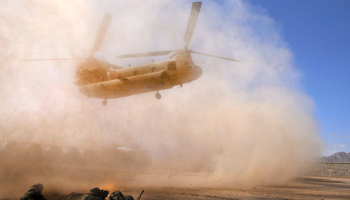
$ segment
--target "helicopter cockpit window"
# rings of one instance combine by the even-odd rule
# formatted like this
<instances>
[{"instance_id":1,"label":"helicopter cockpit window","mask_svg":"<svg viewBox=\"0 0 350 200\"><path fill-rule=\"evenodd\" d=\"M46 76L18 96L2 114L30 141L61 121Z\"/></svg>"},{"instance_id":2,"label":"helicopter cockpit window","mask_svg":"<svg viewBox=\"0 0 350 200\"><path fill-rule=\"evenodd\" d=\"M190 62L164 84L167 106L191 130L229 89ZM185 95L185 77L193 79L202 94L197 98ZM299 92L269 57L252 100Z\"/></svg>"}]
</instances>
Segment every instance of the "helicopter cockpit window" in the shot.
<instances>
[{"instance_id":1,"label":"helicopter cockpit window","mask_svg":"<svg viewBox=\"0 0 350 200\"><path fill-rule=\"evenodd\" d=\"M168 70L176 70L176 61L170 61L172 62L168 62L167 66L168 68Z\"/></svg>"},{"instance_id":2,"label":"helicopter cockpit window","mask_svg":"<svg viewBox=\"0 0 350 200\"><path fill-rule=\"evenodd\" d=\"M184 65L188 68L193 68L193 65L188 61L184 61Z\"/></svg>"}]
</instances>

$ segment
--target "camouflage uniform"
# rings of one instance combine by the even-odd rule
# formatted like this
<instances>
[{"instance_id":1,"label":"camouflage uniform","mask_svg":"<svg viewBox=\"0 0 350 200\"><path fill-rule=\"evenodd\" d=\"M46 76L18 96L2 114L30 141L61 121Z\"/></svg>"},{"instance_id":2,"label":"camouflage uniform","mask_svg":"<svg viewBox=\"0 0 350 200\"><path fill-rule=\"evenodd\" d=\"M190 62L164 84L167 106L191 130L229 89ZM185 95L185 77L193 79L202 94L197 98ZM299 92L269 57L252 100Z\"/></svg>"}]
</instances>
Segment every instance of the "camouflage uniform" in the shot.
<instances>
[{"instance_id":1,"label":"camouflage uniform","mask_svg":"<svg viewBox=\"0 0 350 200\"><path fill-rule=\"evenodd\" d=\"M23 194L25 195L20 199L23 200L45 200L45 199L41 193L43 189L43 185L39 183L39 184L34 185L29 189L27 193Z\"/></svg>"},{"instance_id":2,"label":"camouflage uniform","mask_svg":"<svg viewBox=\"0 0 350 200\"><path fill-rule=\"evenodd\" d=\"M81 200L97 200L97 197L96 197L89 193L85 194L81 197Z\"/></svg>"},{"instance_id":3,"label":"camouflage uniform","mask_svg":"<svg viewBox=\"0 0 350 200\"><path fill-rule=\"evenodd\" d=\"M81 198L81 200L103 200L107 197L109 192L104 190L100 190L100 189L96 187L96 188L91 189L90 192L91 193L84 194Z\"/></svg>"},{"instance_id":4,"label":"camouflage uniform","mask_svg":"<svg viewBox=\"0 0 350 200\"><path fill-rule=\"evenodd\" d=\"M120 191L116 191L114 192L109 196L109 200L134 200L134 198L132 196L128 195L124 196Z\"/></svg>"},{"instance_id":5,"label":"camouflage uniform","mask_svg":"<svg viewBox=\"0 0 350 200\"><path fill-rule=\"evenodd\" d=\"M130 195L126 195L125 197L124 195L124 200L134 200L134 198Z\"/></svg>"},{"instance_id":6,"label":"camouflage uniform","mask_svg":"<svg viewBox=\"0 0 350 200\"><path fill-rule=\"evenodd\" d=\"M109 200L124 200L124 195L119 191L115 191L109 196Z\"/></svg>"}]
</instances>

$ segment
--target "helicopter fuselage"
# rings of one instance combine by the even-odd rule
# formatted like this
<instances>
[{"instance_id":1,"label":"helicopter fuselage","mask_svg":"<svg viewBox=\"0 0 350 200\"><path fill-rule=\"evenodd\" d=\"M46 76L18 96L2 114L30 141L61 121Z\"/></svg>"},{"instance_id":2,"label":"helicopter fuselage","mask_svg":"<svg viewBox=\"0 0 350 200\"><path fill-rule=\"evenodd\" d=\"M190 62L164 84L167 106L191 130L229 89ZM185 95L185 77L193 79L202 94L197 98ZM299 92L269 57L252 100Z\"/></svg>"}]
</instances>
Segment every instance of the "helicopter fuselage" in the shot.
<instances>
[{"instance_id":1,"label":"helicopter fuselage","mask_svg":"<svg viewBox=\"0 0 350 200\"><path fill-rule=\"evenodd\" d=\"M180 50L168 50L118 55L117 58L130 58L150 56L159 56L168 55L174 52L170 57L170 59L158 62L154 62L142 65L124 68L99 60L93 58L93 54L99 50L102 44L109 25L112 19L112 15L105 13L99 28L89 57L78 64L76 72L76 79L75 84L79 87L79 91L88 97L104 99L103 105L107 104L106 99L118 98L148 92L157 91L155 97L158 99L162 98L158 91L161 90L169 89L177 85L182 85L198 79L203 73L202 68L194 64L191 57L191 53L218 58L231 61L240 62L239 60L197 52L188 49L192 37L202 4L202 2L193 2L184 37L185 47Z\"/></svg>"},{"instance_id":2,"label":"helicopter fuselage","mask_svg":"<svg viewBox=\"0 0 350 200\"><path fill-rule=\"evenodd\" d=\"M80 92L89 97L104 99L118 98L143 93L162 90L171 88L177 85L188 83L199 78L203 72L199 66L195 66L189 53L182 50L176 53L167 60L159 62L153 62L148 64L124 68L116 67L119 69L111 70L109 65L108 67L100 66L96 66L97 62L85 62L85 64L90 66L82 66L79 68L86 68L83 70L77 71L77 81L76 83L79 87Z\"/></svg>"}]
</instances>

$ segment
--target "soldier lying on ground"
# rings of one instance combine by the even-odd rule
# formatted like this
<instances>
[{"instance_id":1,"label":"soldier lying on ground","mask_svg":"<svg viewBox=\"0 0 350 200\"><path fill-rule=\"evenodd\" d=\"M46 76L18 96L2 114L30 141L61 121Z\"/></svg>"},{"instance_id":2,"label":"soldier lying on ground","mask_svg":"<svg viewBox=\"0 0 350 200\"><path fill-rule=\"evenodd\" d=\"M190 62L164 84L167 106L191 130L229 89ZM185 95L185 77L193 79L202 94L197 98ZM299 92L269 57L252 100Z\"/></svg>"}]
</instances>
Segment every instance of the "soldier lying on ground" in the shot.
<instances>
[{"instance_id":1,"label":"soldier lying on ground","mask_svg":"<svg viewBox=\"0 0 350 200\"><path fill-rule=\"evenodd\" d=\"M24 195L21 199L22 200L45 200L45 199L41 193L43 189L43 185L39 183L37 184L32 186Z\"/></svg>"},{"instance_id":2,"label":"soldier lying on ground","mask_svg":"<svg viewBox=\"0 0 350 200\"><path fill-rule=\"evenodd\" d=\"M109 191L105 190L101 190L98 188L94 188L89 191L91 192L86 194L76 193L72 193L68 195L65 199L66 200L104 200L108 195ZM119 191L115 191L109 196L108 200L134 200L134 198L133 197L129 195L125 195L125 196ZM138 200L140 200L142 195L144 191L143 190L137 199Z\"/></svg>"},{"instance_id":3,"label":"soldier lying on ground","mask_svg":"<svg viewBox=\"0 0 350 200\"><path fill-rule=\"evenodd\" d=\"M109 200L134 200L134 198L130 195L125 195L125 196L121 193L123 192L118 191L115 191L109 196ZM141 198L142 193L143 195L144 190L143 190L137 199L138 200L142 199Z\"/></svg>"},{"instance_id":4,"label":"soldier lying on ground","mask_svg":"<svg viewBox=\"0 0 350 200\"><path fill-rule=\"evenodd\" d=\"M101 190L97 187L92 189L91 188L90 193L84 194L81 198L81 200L105 200L106 196L107 197L109 193L109 191L105 190Z\"/></svg>"}]
</instances>

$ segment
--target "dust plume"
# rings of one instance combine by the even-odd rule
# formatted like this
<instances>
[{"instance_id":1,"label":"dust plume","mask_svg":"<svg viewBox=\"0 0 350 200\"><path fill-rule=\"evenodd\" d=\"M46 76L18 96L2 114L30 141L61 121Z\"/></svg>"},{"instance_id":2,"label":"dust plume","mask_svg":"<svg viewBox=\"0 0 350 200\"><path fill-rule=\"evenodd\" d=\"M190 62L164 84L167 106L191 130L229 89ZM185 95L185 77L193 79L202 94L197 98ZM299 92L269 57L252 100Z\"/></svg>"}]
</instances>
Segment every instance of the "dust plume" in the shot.
<instances>
[{"instance_id":1,"label":"dust plume","mask_svg":"<svg viewBox=\"0 0 350 200\"><path fill-rule=\"evenodd\" d=\"M188 1L106 1L83 0L73 1L32 1L24 0L5 2L0 9L1 17L0 41L2 42L0 64L0 117L0 141L15 141L27 147L31 144L39 144L50 149L54 147L63 147L67 149L80 149L80 153L94 150L104 152L108 149L121 147L147 153L150 166L137 166L135 170L148 171L128 178L132 173L127 173L114 179L116 187L123 185L151 186L225 187L230 188L282 183L299 175L307 167L307 163L319 155L318 127L313 115L313 101L303 92L299 82L299 73L293 65L293 55L280 34L277 24L263 12L244 1L230 1L224 2L204 1L189 49L215 55L234 58L244 62L238 63L192 54L193 61L204 69L204 75L194 82L162 92L162 100L155 100L153 92L108 101L108 106L102 106L100 99L88 98L80 93L74 82L76 61L63 60L35 62L24 62L20 59L88 57L100 22L105 12L112 14L113 18L100 51L95 53L95 57L123 67L166 59L166 56L135 59L115 59L116 55L184 48L183 38L192 3ZM109 182L112 167L106 166L98 172L75 170L68 177L61 169L71 168L73 162L80 162L80 168L99 156L89 158L79 154L82 160L56 162L55 153L40 156L36 154L31 157L32 161L20 166L23 160L15 154L5 156L7 160L2 159L1 178L1 195L5 196L16 190L21 193L40 180L48 190L58 190L66 192L86 191L95 185ZM130 162L130 157L126 156L117 161L127 166L144 165L144 163ZM113 159L108 152L98 154L101 159ZM47 164L43 165L29 164L43 162ZM15 168L17 173L10 173Z\"/></svg>"}]
</instances>

